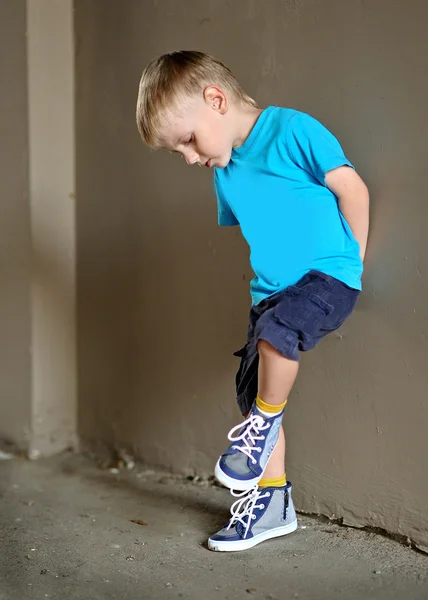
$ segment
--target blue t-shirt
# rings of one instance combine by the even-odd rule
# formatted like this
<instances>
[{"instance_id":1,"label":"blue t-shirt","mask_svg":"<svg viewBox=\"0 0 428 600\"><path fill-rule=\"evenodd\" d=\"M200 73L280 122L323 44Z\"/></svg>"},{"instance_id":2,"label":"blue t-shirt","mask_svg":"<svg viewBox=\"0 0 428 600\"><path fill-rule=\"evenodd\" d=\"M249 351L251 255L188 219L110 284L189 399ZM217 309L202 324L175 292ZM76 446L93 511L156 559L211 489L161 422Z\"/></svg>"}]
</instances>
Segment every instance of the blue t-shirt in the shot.
<instances>
[{"instance_id":1,"label":"blue t-shirt","mask_svg":"<svg viewBox=\"0 0 428 600\"><path fill-rule=\"evenodd\" d=\"M243 235L250 247L250 260L255 276L251 283L251 294L254 305L300 280L311 269L317 270L337 278L352 288L361 289L362 264L359 245L339 209L337 196L325 186L325 173L344 164L352 167L336 138L320 123L308 115L295 110L271 106L263 111L243 145L233 150L230 162L224 169L215 169L215 185L218 201L219 225L240 225Z\"/></svg>"}]
</instances>

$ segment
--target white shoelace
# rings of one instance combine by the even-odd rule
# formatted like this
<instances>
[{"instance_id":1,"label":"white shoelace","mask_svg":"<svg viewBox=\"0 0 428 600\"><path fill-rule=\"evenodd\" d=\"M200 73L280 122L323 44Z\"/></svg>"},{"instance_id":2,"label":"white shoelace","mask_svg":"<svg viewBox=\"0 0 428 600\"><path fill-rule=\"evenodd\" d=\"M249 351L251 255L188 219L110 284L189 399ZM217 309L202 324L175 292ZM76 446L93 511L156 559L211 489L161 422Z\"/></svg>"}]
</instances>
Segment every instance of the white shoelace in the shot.
<instances>
[{"instance_id":1,"label":"white shoelace","mask_svg":"<svg viewBox=\"0 0 428 600\"><path fill-rule=\"evenodd\" d=\"M244 538L247 536L252 520L256 519L256 515L252 514L256 508L264 509L265 507L264 503L258 504L258 501L264 498L270 497L270 492L262 492L256 485L254 488L241 492L236 492L231 489L231 494L239 499L233 503L230 510L231 514L231 518L227 527L228 530L239 522L245 527Z\"/></svg>"},{"instance_id":2,"label":"white shoelace","mask_svg":"<svg viewBox=\"0 0 428 600\"><path fill-rule=\"evenodd\" d=\"M232 448L240 451L252 460L253 464L257 462L251 454L253 452L257 452L261 453L262 449L256 445L256 441L263 441L266 436L264 435L259 435L261 431L268 429L270 427L270 423L265 423L265 420L260 415L251 415L247 420L231 429L228 435L228 439L233 442L242 441L244 445L233 445ZM236 437L233 436L234 432L243 429L242 434Z\"/></svg>"}]
</instances>

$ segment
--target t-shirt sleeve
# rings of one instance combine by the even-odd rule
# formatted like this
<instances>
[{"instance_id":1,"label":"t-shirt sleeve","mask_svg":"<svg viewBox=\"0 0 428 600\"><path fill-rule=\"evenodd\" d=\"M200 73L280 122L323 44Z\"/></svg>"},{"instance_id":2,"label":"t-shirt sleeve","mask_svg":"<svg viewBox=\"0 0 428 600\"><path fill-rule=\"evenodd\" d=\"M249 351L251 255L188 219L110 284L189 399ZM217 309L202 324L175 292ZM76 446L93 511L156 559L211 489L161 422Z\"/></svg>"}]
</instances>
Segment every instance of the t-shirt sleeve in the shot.
<instances>
[{"instance_id":1,"label":"t-shirt sleeve","mask_svg":"<svg viewBox=\"0 0 428 600\"><path fill-rule=\"evenodd\" d=\"M217 175L215 175L214 180L216 194L217 198L218 214L218 224L221 226L234 226L239 225L239 223L230 207L222 190Z\"/></svg>"},{"instance_id":2,"label":"t-shirt sleeve","mask_svg":"<svg viewBox=\"0 0 428 600\"><path fill-rule=\"evenodd\" d=\"M325 185L325 176L328 171L344 165L354 168L352 164L346 157L339 142L331 132L318 121L309 115L302 113L298 113L289 123L287 130L286 141L289 154L294 163L311 174L323 185Z\"/></svg>"}]
</instances>

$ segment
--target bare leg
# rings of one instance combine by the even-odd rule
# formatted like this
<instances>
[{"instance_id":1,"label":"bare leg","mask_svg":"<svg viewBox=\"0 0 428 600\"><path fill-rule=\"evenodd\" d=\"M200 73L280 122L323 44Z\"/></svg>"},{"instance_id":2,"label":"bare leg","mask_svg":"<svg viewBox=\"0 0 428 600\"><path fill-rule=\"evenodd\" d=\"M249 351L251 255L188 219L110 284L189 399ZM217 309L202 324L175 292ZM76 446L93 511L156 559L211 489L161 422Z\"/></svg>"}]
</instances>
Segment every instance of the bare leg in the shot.
<instances>
[{"instance_id":1,"label":"bare leg","mask_svg":"<svg viewBox=\"0 0 428 600\"><path fill-rule=\"evenodd\" d=\"M257 346L259 354L258 385L258 391L259 395L266 403L274 405L282 404L287 398L294 384L299 368L299 362L286 358L282 355L266 341L260 340Z\"/></svg>"},{"instance_id":2,"label":"bare leg","mask_svg":"<svg viewBox=\"0 0 428 600\"><path fill-rule=\"evenodd\" d=\"M295 381L299 367L299 363L286 358L265 341L261 340L258 344L259 357L258 390L259 396L266 402L270 404L282 404L287 398ZM281 477L284 473L285 465L285 452L286 448L285 437L283 427L280 430L278 443L270 458L264 474L264 479L268 479Z\"/></svg>"},{"instance_id":3,"label":"bare leg","mask_svg":"<svg viewBox=\"0 0 428 600\"><path fill-rule=\"evenodd\" d=\"M264 473L263 476L264 479L275 479L283 476L285 471L285 453L286 447L284 431L282 425L279 434L279 438L278 443L269 460Z\"/></svg>"}]
</instances>

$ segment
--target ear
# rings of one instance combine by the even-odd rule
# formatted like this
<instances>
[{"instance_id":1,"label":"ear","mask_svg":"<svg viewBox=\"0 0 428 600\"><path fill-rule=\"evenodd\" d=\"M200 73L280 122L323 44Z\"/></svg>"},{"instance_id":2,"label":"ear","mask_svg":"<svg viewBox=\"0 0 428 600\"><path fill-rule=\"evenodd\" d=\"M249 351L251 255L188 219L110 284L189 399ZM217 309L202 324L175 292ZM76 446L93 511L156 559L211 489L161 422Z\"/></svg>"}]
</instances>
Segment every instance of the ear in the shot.
<instances>
[{"instance_id":1,"label":"ear","mask_svg":"<svg viewBox=\"0 0 428 600\"><path fill-rule=\"evenodd\" d=\"M209 107L223 115L227 112L228 108L228 101L227 97L223 91L219 87L215 86L209 86L204 89L203 95L205 102Z\"/></svg>"}]
</instances>

